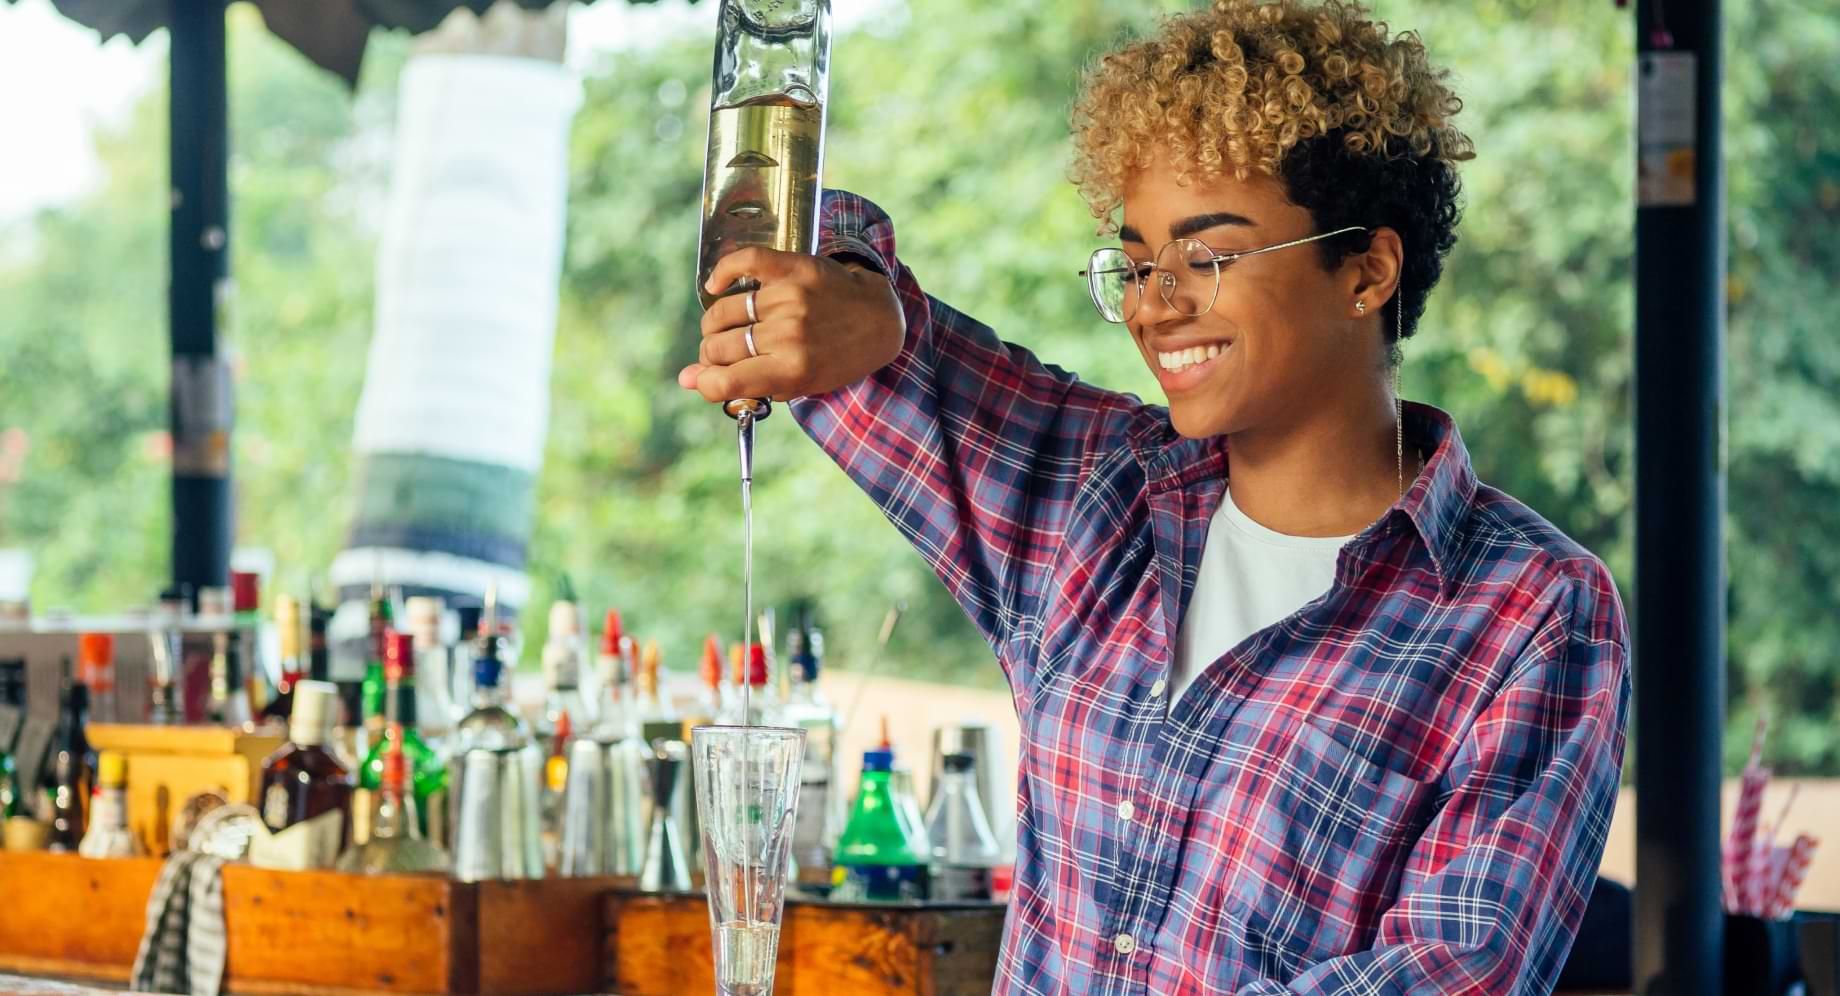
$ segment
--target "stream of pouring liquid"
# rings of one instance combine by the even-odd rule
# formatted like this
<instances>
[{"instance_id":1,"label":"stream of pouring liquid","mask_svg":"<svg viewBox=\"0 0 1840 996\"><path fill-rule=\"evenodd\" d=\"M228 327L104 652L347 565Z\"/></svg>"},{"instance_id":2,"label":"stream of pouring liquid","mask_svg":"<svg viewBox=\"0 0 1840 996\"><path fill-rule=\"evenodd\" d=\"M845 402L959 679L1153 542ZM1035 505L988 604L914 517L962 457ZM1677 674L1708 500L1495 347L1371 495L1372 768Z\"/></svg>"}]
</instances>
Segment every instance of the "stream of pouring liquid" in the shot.
<instances>
[{"instance_id":1,"label":"stream of pouring liquid","mask_svg":"<svg viewBox=\"0 0 1840 996\"><path fill-rule=\"evenodd\" d=\"M744 626L741 724L745 727L752 727L751 704L751 675L753 558L752 553L752 472L755 419L752 410L743 410L737 418L738 445L741 462L741 492L744 520ZM751 887L754 876L750 866L754 855L753 826L745 824L742 829L743 851L741 912L743 921L752 921L757 914ZM744 807L751 778L748 769L750 757L744 733L744 745L740 760L743 767L741 785Z\"/></svg>"}]
</instances>

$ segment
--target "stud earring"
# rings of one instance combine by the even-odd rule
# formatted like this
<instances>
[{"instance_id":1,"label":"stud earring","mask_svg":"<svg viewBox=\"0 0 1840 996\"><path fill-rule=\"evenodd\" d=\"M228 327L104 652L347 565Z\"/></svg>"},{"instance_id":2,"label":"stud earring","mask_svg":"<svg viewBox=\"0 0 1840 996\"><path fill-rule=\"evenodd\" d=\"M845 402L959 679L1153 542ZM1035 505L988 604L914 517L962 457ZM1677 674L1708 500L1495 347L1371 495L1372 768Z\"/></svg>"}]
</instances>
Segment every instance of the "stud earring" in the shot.
<instances>
[{"instance_id":1,"label":"stud earring","mask_svg":"<svg viewBox=\"0 0 1840 996\"><path fill-rule=\"evenodd\" d=\"M1365 300L1357 300L1355 307L1358 314L1364 315L1367 309L1367 306Z\"/></svg>"}]
</instances>

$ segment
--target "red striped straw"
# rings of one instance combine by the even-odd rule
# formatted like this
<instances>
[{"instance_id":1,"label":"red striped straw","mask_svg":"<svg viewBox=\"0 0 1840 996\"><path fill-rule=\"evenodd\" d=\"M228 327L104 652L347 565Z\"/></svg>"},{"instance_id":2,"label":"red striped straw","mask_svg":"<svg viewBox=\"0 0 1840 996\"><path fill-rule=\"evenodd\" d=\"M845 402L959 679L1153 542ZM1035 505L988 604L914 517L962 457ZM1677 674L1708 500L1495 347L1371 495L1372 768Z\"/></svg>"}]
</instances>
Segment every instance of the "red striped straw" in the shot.
<instances>
[{"instance_id":1,"label":"red striped straw","mask_svg":"<svg viewBox=\"0 0 1840 996\"><path fill-rule=\"evenodd\" d=\"M1723 856L1724 874L1722 883L1728 909L1732 912L1743 914L1752 912L1759 904L1752 871L1755 840L1760 819L1762 797L1769 778L1769 773L1760 766L1768 724L1767 715L1760 711L1755 725L1752 748L1741 779L1741 789Z\"/></svg>"},{"instance_id":2,"label":"red striped straw","mask_svg":"<svg viewBox=\"0 0 1840 996\"><path fill-rule=\"evenodd\" d=\"M1812 863L1812 856L1818 844L1817 839L1805 833L1798 835L1793 844L1788 848L1783 872L1779 878L1771 912L1772 917L1784 917L1794 908L1794 898L1802 884Z\"/></svg>"},{"instance_id":3,"label":"red striped straw","mask_svg":"<svg viewBox=\"0 0 1840 996\"><path fill-rule=\"evenodd\" d=\"M1746 877L1742 892L1746 905L1743 911L1747 915L1762 916L1770 899L1770 891L1774 881L1770 876L1772 855L1774 850L1772 838L1766 829L1759 828L1760 832L1754 838L1746 870Z\"/></svg>"},{"instance_id":4,"label":"red striped straw","mask_svg":"<svg viewBox=\"0 0 1840 996\"><path fill-rule=\"evenodd\" d=\"M1759 823L1763 793L1769 778L1768 772L1751 765L1744 771L1732 828L1727 840L1724 858L1726 890L1731 896L1728 905L1731 912L1745 914L1753 908L1755 895L1750 885L1750 862Z\"/></svg>"},{"instance_id":5,"label":"red striped straw","mask_svg":"<svg viewBox=\"0 0 1840 996\"><path fill-rule=\"evenodd\" d=\"M1759 911L1759 915L1765 918L1774 919L1780 915L1777 906L1778 895L1790 856L1789 846L1776 845L1771 848L1768 873L1762 888L1762 907Z\"/></svg>"}]
</instances>

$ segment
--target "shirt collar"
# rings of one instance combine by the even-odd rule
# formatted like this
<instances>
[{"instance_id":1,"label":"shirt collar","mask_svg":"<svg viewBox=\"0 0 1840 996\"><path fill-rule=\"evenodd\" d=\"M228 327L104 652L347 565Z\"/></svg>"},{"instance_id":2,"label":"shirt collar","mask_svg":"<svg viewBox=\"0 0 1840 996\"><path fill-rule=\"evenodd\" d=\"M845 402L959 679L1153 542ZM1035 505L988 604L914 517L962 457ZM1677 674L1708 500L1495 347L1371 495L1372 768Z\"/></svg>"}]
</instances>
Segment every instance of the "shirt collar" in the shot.
<instances>
[{"instance_id":1,"label":"shirt collar","mask_svg":"<svg viewBox=\"0 0 1840 996\"><path fill-rule=\"evenodd\" d=\"M1404 437L1427 456L1425 465L1400 501L1348 546L1363 551L1392 528L1392 523L1402 515L1424 546L1441 586L1448 586L1460 542L1461 527L1475 496L1478 482L1456 424L1449 414L1429 404L1405 402ZM1173 429L1165 409L1158 407L1130 436L1130 447L1145 472L1147 487L1153 493L1187 489L1207 483L1224 481L1229 466L1225 436L1199 440L1182 437Z\"/></svg>"}]
</instances>

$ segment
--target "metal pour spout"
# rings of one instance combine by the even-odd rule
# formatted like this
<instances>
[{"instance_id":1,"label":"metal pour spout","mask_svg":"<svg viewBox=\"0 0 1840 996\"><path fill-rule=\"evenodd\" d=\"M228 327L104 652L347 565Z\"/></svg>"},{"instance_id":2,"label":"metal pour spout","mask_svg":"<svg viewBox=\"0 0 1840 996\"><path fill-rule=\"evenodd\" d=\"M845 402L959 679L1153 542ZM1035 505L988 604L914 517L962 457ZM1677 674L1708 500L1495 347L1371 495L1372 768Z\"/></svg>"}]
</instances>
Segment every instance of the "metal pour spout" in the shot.
<instances>
[{"instance_id":1,"label":"metal pour spout","mask_svg":"<svg viewBox=\"0 0 1840 996\"><path fill-rule=\"evenodd\" d=\"M751 485L755 442L755 424L764 415L764 411L758 414L753 410L744 408L734 415L737 426L741 481L745 485Z\"/></svg>"}]
</instances>

